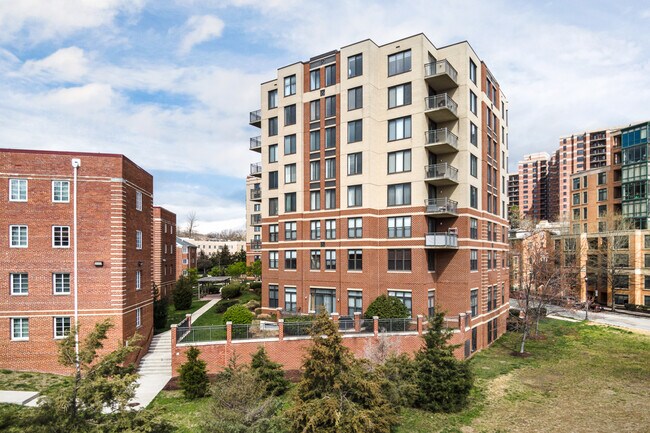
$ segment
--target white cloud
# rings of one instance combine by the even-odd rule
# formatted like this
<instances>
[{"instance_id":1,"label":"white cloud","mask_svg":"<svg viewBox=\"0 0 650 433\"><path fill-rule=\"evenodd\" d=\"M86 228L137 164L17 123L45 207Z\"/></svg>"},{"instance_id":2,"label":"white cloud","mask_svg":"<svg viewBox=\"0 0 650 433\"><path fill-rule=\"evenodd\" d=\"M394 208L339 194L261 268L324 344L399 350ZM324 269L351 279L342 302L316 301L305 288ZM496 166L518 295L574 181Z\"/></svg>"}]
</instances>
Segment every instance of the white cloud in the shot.
<instances>
[{"instance_id":1,"label":"white cloud","mask_svg":"<svg viewBox=\"0 0 650 433\"><path fill-rule=\"evenodd\" d=\"M202 16L193 16L189 18L185 24L184 29L186 33L181 42L179 49L180 54L188 54L194 46L220 37L224 28L224 22L218 17L211 15L204 15Z\"/></svg>"},{"instance_id":2,"label":"white cloud","mask_svg":"<svg viewBox=\"0 0 650 433\"><path fill-rule=\"evenodd\" d=\"M64 81L79 81L87 74L89 66L89 61L83 49L74 47L63 48L58 50L49 56L39 60L32 60L26 61L20 71L20 73L28 76L37 75L41 75L44 79L55 82Z\"/></svg>"}]
</instances>

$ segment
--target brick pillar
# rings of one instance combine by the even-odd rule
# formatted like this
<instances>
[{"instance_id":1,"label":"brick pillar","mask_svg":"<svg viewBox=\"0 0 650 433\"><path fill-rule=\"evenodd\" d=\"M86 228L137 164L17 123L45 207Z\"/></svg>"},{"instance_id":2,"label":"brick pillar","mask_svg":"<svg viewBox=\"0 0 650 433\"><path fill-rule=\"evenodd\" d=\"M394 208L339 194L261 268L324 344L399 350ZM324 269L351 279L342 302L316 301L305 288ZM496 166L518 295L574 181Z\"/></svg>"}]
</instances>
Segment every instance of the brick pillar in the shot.
<instances>
[{"instance_id":1,"label":"brick pillar","mask_svg":"<svg viewBox=\"0 0 650 433\"><path fill-rule=\"evenodd\" d=\"M378 316L373 316L373 328L374 336L377 337L378 337L379 329L379 324L378 320L379 320Z\"/></svg>"},{"instance_id":2,"label":"brick pillar","mask_svg":"<svg viewBox=\"0 0 650 433\"><path fill-rule=\"evenodd\" d=\"M282 318L283 317L282 314L282 308L278 307L277 309L276 307L276 315L278 320Z\"/></svg>"},{"instance_id":3,"label":"brick pillar","mask_svg":"<svg viewBox=\"0 0 650 433\"><path fill-rule=\"evenodd\" d=\"M417 314L417 331L419 335L422 335L423 331L423 315L419 314L418 316Z\"/></svg>"},{"instance_id":4,"label":"brick pillar","mask_svg":"<svg viewBox=\"0 0 650 433\"><path fill-rule=\"evenodd\" d=\"M187 324L188 327L191 327L192 323L191 324L192 320L192 314L188 314L190 313L186 314Z\"/></svg>"},{"instance_id":5,"label":"brick pillar","mask_svg":"<svg viewBox=\"0 0 650 433\"><path fill-rule=\"evenodd\" d=\"M355 332L360 332L361 330L361 313L359 312L355 312L354 315L354 328Z\"/></svg>"},{"instance_id":6,"label":"brick pillar","mask_svg":"<svg viewBox=\"0 0 650 433\"><path fill-rule=\"evenodd\" d=\"M278 319L278 335L279 341L283 341L284 337L284 319Z\"/></svg>"},{"instance_id":7,"label":"brick pillar","mask_svg":"<svg viewBox=\"0 0 650 433\"><path fill-rule=\"evenodd\" d=\"M175 373L174 364L174 360L177 354L176 352L177 330L177 325L172 323L171 328L171 357L172 371L172 375L173 377Z\"/></svg>"},{"instance_id":8,"label":"brick pillar","mask_svg":"<svg viewBox=\"0 0 650 433\"><path fill-rule=\"evenodd\" d=\"M330 318L331 316L331 320L335 321L333 322L337 322L339 321L339 317L340 317L338 313L334 312L335 313L331 313Z\"/></svg>"},{"instance_id":9,"label":"brick pillar","mask_svg":"<svg viewBox=\"0 0 650 433\"><path fill-rule=\"evenodd\" d=\"M461 333L465 333L465 329L466 313L460 313L458 319L458 327Z\"/></svg>"},{"instance_id":10,"label":"brick pillar","mask_svg":"<svg viewBox=\"0 0 650 433\"><path fill-rule=\"evenodd\" d=\"M229 321L225 323L227 324L226 325L227 337L226 341L227 343L231 343L232 337L232 323L233 322Z\"/></svg>"},{"instance_id":11,"label":"brick pillar","mask_svg":"<svg viewBox=\"0 0 650 433\"><path fill-rule=\"evenodd\" d=\"M467 322L468 322L466 327L471 327L472 325L472 314L471 310L468 310L466 313L466 318Z\"/></svg>"}]
</instances>

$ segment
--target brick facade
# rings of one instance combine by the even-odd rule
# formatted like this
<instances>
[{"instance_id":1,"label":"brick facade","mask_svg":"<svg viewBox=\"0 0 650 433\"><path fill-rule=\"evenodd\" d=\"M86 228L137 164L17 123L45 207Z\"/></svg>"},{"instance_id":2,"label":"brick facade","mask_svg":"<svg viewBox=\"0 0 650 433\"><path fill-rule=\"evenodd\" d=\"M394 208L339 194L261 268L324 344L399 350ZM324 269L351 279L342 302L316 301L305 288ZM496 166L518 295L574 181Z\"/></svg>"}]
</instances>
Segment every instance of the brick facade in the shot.
<instances>
[{"instance_id":1,"label":"brick facade","mask_svg":"<svg viewBox=\"0 0 650 433\"><path fill-rule=\"evenodd\" d=\"M164 297L170 295L173 290L176 280L176 269L177 263L176 254L177 250L176 245L176 215L173 213L159 206L155 206L153 222L154 226L153 232L154 236L153 241L153 253L154 283L157 285L160 295Z\"/></svg>"}]
</instances>

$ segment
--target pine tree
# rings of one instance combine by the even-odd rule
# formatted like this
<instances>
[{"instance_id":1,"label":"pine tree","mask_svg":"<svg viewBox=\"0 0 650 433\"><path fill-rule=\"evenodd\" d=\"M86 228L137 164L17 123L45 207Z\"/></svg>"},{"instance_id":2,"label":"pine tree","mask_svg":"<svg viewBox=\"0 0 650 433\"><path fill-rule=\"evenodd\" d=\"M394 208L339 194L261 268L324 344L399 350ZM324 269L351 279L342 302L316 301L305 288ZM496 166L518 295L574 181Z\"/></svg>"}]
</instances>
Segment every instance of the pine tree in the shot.
<instances>
[{"instance_id":1,"label":"pine tree","mask_svg":"<svg viewBox=\"0 0 650 433\"><path fill-rule=\"evenodd\" d=\"M200 398L206 396L208 392L209 384L206 367L206 362L198 359L200 350L195 347L190 347L186 353L188 361L182 365L179 369L180 378L179 383L186 398L191 399Z\"/></svg>"},{"instance_id":2,"label":"pine tree","mask_svg":"<svg viewBox=\"0 0 650 433\"><path fill-rule=\"evenodd\" d=\"M289 383L285 377L280 364L271 361L264 347L260 346L258 350L253 356L251 362L251 368L257 376L258 380L265 384L267 393L274 396L279 396L285 393L289 387Z\"/></svg>"}]
</instances>

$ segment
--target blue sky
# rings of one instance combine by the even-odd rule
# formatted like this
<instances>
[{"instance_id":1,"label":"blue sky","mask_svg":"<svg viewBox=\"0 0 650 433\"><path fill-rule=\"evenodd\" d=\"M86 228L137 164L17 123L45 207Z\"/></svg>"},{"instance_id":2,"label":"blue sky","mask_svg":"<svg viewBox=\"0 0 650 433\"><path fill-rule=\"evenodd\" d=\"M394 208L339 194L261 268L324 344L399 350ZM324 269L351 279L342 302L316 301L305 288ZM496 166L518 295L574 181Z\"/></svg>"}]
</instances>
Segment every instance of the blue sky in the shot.
<instances>
[{"instance_id":1,"label":"blue sky","mask_svg":"<svg viewBox=\"0 0 650 433\"><path fill-rule=\"evenodd\" d=\"M185 224L187 213L195 210L202 232L245 226L244 183L249 163L259 160L259 154L248 151L248 138L260 132L247 124L249 111L260 107L259 83L274 78L276 68L367 38L382 44L423 31L438 47L467 39L497 78L510 103L510 167L525 153L554 150L560 136L606 125L624 125L650 118L650 3L642 1L507 1L417 0L387 1L333 0L326 2L287 0L24 0L0 2L0 147L110 152L123 153L155 175L155 202L177 212L179 225Z\"/></svg>"}]
</instances>

